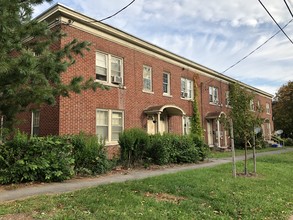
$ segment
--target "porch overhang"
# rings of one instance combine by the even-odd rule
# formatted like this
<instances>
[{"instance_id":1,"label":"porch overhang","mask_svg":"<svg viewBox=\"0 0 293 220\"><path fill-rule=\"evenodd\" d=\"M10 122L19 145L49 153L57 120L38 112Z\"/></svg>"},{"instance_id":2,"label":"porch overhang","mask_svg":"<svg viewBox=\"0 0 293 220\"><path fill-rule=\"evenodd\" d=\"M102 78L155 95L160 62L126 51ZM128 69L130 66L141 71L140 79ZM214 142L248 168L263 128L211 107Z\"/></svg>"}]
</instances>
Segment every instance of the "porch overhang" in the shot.
<instances>
[{"instance_id":1,"label":"porch overhang","mask_svg":"<svg viewBox=\"0 0 293 220\"><path fill-rule=\"evenodd\" d=\"M163 111L167 113L169 115L176 116L182 116L186 115L184 111L179 107L175 105L161 105L159 106L152 106L148 108L145 110L144 111L145 114L150 115L162 113Z\"/></svg>"},{"instance_id":2,"label":"porch overhang","mask_svg":"<svg viewBox=\"0 0 293 220\"><path fill-rule=\"evenodd\" d=\"M227 115L223 112L220 112L216 111L214 112L208 112L205 117L207 119L216 119L220 118L220 117L222 114Z\"/></svg>"}]
</instances>

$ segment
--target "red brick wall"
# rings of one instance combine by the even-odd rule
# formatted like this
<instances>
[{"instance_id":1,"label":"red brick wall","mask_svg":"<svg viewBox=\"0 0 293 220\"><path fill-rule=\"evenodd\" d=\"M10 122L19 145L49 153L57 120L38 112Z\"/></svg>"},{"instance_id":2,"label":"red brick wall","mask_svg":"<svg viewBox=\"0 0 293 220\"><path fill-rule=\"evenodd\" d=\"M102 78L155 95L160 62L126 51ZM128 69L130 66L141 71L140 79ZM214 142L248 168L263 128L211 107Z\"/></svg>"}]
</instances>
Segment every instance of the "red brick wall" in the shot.
<instances>
[{"instance_id":1,"label":"red brick wall","mask_svg":"<svg viewBox=\"0 0 293 220\"><path fill-rule=\"evenodd\" d=\"M86 79L91 77L95 79L95 51L100 51L123 58L124 76L124 85L127 89L121 89L113 86L109 91L98 89L96 92L92 91L85 91L80 94L71 94L70 98L60 98L55 107L44 107L41 111L40 134L71 134L83 131L94 134L96 133L96 108L107 109L120 110L124 111L124 128L140 127L146 129L146 115L142 112L150 106L166 105L169 104L175 105L184 110L187 116L191 116L192 112L192 101L183 100L180 96L181 88L181 77L187 78L193 81L193 77L198 74L180 66L168 63L157 58L118 44L93 35L74 28L70 26L63 26L63 30L67 33L67 37L62 40L60 45L63 46L75 38L81 41L88 41L92 43L89 52L84 53L84 58L77 56L75 65L71 66L66 73L63 74L63 82L68 83L72 77L81 75ZM220 80L213 79L207 76L199 75L197 80L199 109L203 127L206 131L207 125L205 117L208 112L226 112L230 109L225 106L225 91L228 91L228 84ZM153 94L146 93L142 92L143 86L143 64L152 67ZM170 119L169 131L175 133L182 134L182 124L181 117L173 115ZM172 97L163 96L163 72L170 72L171 92ZM219 103L223 105L211 105L209 102L209 86L216 86L219 90ZM26 119L28 123L22 125L22 129L30 132L30 114L24 113L21 117ZM261 103L265 107L266 102L272 103L269 99L259 96ZM272 117L264 112L262 117L267 118L272 122Z\"/></svg>"},{"instance_id":2,"label":"red brick wall","mask_svg":"<svg viewBox=\"0 0 293 220\"><path fill-rule=\"evenodd\" d=\"M67 134L76 133L82 130L91 133L95 134L95 112L97 108L106 109L124 110L125 120L124 128L139 127L146 128L145 114L143 112L147 107L168 104L173 104L181 108L190 116L192 112L192 102L184 100L180 98L181 85L180 76L193 80L193 73L178 66L173 65L160 60L158 58L149 56L134 50L103 39L67 26L68 38L63 43L74 38L81 40L86 40L92 43L90 52L86 52L84 59L77 57L75 66L70 67L64 77L64 82L68 82L73 76L82 75L86 78L92 77L95 78L95 50L100 51L123 58L124 68L124 84L127 89L120 89L112 86L109 91L98 89L97 92L89 91L84 92L80 95L72 94L70 98L60 98L60 134ZM143 86L143 65L147 65L152 67L153 81L153 94L146 93L142 92ZM163 96L163 91L162 87L163 81L163 71L169 72L171 76L171 94L173 98ZM177 133L182 133L182 125L181 118L173 121L172 132Z\"/></svg>"}]
</instances>

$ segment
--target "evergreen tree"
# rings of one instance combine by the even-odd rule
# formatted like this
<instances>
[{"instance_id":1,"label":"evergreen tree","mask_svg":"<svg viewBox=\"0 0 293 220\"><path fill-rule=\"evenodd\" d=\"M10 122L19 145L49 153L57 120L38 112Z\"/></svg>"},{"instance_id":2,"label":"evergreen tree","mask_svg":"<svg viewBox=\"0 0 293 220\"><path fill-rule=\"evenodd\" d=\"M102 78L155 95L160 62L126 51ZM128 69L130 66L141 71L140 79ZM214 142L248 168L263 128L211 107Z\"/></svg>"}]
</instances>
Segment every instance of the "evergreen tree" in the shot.
<instances>
[{"instance_id":1,"label":"evergreen tree","mask_svg":"<svg viewBox=\"0 0 293 220\"><path fill-rule=\"evenodd\" d=\"M90 42L79 42L75 39L62 48L59 48L61 38L66 36L60 29L60 25L55 26L54 29L50 29L48 23L44 22L40 22L32 19L33 6L46 2L51 2L51 0L1 0L0 3L0 96L0 114L5 116L6 127L12 126L18 113L27 109L30 104L54 104L57 97L62 96L69 96L70 92L78 93L89 88L95 89L102 86L91 79L84 80L82 77L75 77L67 84L63 83L61 79L62 75L68 67L74 64L74 56L78 55L83 56L83 50L89 50Z\"/></svg>"}]
</instances>

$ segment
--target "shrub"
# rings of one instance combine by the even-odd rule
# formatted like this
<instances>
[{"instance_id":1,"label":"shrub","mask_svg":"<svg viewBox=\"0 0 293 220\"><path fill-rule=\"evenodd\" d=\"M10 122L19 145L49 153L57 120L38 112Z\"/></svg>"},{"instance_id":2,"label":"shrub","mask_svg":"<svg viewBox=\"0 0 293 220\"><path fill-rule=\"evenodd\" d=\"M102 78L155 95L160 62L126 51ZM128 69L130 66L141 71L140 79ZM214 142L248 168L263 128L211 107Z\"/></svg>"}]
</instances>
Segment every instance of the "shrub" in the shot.
<instances>
[{"instance_id":1,"label":"shrub","mask_svg":"<svg viewBox=\"0 0 293 220\"><path fill-rule=\"evenodd\" d=\"M175 156L175 152L171 152L172 148L171 147L171 142L172 136L168 134L161 135L161 134L150 135L150 148L148 152L148 157L151 158L152 162L156 164L161 165L170 163L170 159L171 155Z\"/></svg>"},{"instance_id":2,"label":"shrub","mask_svg":"<svg viewBox=\"0 0 293 220\"><path fill-rule=\"evenodd\" d=\"M175 162L176 163L193 163L198 161L199 160L198 149L196 148L192 138L190 136L184 135L185 136L174 135L173 139L172 140L172 147L174 148L173 152L174 150L176 152L176 156L171 160Z\"/></svg>"},{"instance_id":3,"label":"shrub","mask_svg":"<svg viewBox=\"0 0 293 220\"><path fill-rule=\"evenodd\" d=\"M75 166L74 168L76 173L81 174L85 174L92 175L101 174L107 172L111 167L109 160L107 159L107 155L104 140L100 139L95 135L86 134L82 132L78 135L74 135L69 137L70 141L73 146L73 156L75 160Z\"/></svg>"},{"instance_id":4,"label":"shrub","mask_svg":"<svg viewBox=\"0 0 293 220\"><path fill-rule=\"evenodd\" d=\"M289 138L286 138L284 142L285 146L293 146L293 139Z\"/></svg>"},{"instance_id":5,"label":"shrub","mask_svg":"<svg viewBox=\"0 0 293 220\"><path fill-rule=\"evenodd\" d=\"M198 150L195 145L192 138L188 136L184 136L173 134L167 134L159 135L161 134L151 135L151 146L149 152L149 157L151 157L153 162L160 165L172 163L193 163L199 161L199 154Z\"/></svg>"},{"instance_id":6,"label":"shrub","mask_svg":"<svg viewBox=\"0 0 293 220\"><path fill-rule=\"evenodd\" d=\"M193 143L198 151L199 160L202 161L203 161L207 158L209 157L210 153L210 149L208 145L204 142L203 138L200 137L196 135L192 135L192 134L190 135L193 141Z\"/></svg>"},{"instance_id":7,"label":"shrub","mask_svg":"<svg viewBox=\"0 0 293 220\"><path fill-rule=\"evenodd\" d=\"M137 128L130 128L132 129L124 130L119 136L119 144L121 148L121 159L123 163L129 167L130 165L134 165L137 163L141 163L146 157L150 144L150 140L148 135L144 130Z\"/></svg>"},{"instance_id":8,"label":"shrub","mask_svg":"<svg viewBox=\"0 0 293 220\"><path fill-rule=\"evenodd\" d=\"M51 181L61 181L69 178L74 174L73 167L74 160L72 156L72 146L65 138L57 137L33 137L28 139L27 135L17 132L13 139L0 146L0 183L3 184L36 181L50 182Z\"/></svg>"}]
</instances>

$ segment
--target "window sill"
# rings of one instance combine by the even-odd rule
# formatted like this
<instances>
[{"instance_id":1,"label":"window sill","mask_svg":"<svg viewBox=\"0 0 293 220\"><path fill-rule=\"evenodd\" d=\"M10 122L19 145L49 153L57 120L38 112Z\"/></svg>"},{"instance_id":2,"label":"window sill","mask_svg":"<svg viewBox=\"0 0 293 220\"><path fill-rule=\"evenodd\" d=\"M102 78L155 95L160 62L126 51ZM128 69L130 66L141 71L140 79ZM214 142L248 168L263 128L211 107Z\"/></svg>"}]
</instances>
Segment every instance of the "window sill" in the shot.
<instances>
[{"instance_id":1,"label":"window sill","mask_svg":"<svg viewBox=\"0 0 293 220\"><path fill-rule=\"evenodd\" d=\"M142 92L150 94L154 94L154 92L152 91L142 90Z\"/></svg>"},{"instance_id":2,"label":"window sill","mask_svg":"<svg viewBox=\"0 0 293 220\"><path fill-rule=\"evenodd\" d=\"M179 97L183 100L189 101L193 101L193 98L187 98Z\"/></svg>"},{"instance_id":3,"label":"window sill","mask_svg":"<svg viewBox=\"0 0 293 220\"><path fill-rule=\"evenodd\" d=\"M222 107L220 106L224 106L222 104L218 104L213 102L209 102L210 105L218 106Z\"/></svg>"},{"instance_id":4,"label":"window sill","mask_svg":"<svg viewBox=\"0 0 293 220\"><path fill-rule=\"evenodd\" d=\"M115 84L104 81L98 80L94 80L94 81L106 86L111 87L119 88L122 89L126 89L126 86L122 84Z\"/></svg>"},{"instance_id":5,"label":"window sill","mask_svg":"<svg viewBox=\"0 0 293 220\"><path fill-rule=\"evenodd\" d=\"M165 97L169 97L172 98L173 96L169 94L165 93L163 93L164 98Z\"/></svg>"}]
</instances>

